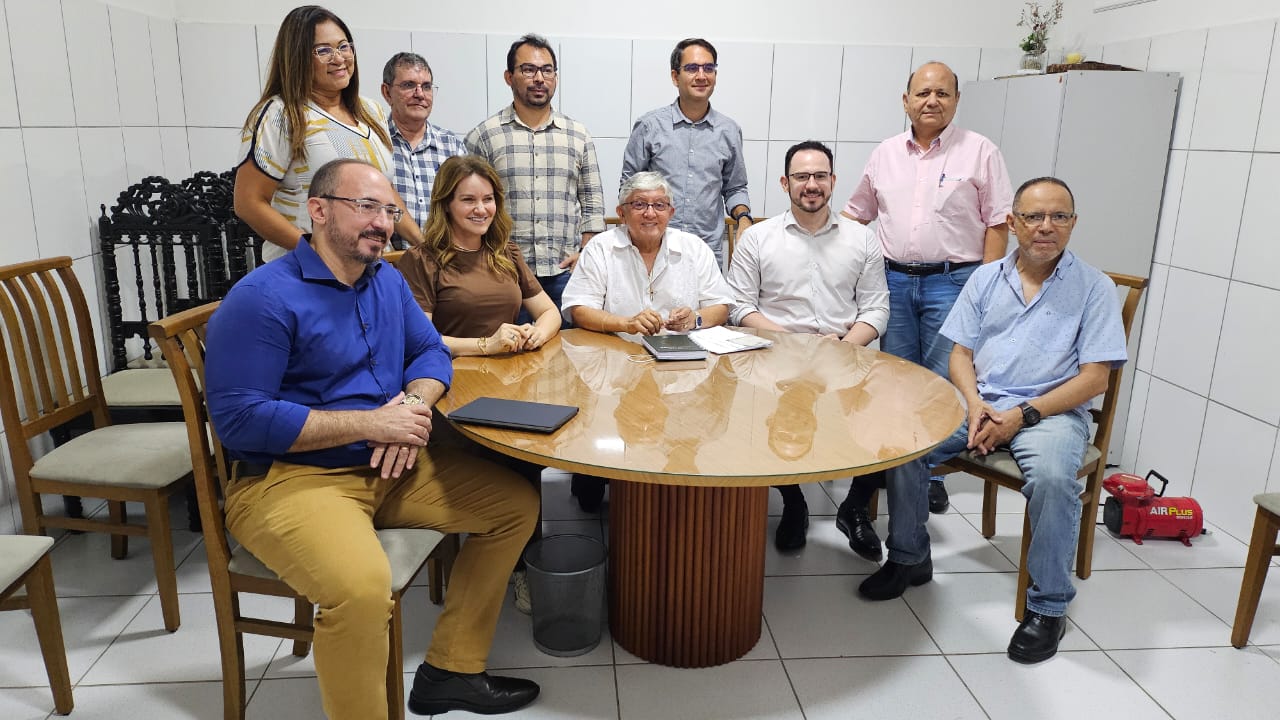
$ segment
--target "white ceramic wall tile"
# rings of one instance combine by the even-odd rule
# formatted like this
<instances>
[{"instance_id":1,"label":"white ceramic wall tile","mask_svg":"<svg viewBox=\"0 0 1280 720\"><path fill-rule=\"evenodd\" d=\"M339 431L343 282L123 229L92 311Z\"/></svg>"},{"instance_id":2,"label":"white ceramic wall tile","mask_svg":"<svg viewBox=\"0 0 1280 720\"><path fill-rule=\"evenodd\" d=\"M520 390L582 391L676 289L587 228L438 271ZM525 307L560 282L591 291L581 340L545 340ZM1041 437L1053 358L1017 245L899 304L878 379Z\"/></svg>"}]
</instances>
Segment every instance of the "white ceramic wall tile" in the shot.
<instances>
[{"instance_id":1,"label":"white ceramic wall tile","mask_svg":"<svg viewBox=\"0 0 1280 720\"><path fill-rule=\"evenodd\" d=\"M1280 441L1278 441L1271 462L1268 483L1266 488L1266 492L1280 492Z\"/></svg>"},{"instance_id":2,"label":"white ceramic wall tile","mask_svg":"<svg viewBox=\"0 0 1280 720\"><path fill-rule=\"evenodd\" d=\"M830 141L836 139L842 81L842 65L843 47L835 45L805 45L779 44L774 47L772 76L776 79L771 88L769 139L795 142L811 139Z\"/></svg>"},{"instance_id":3,"label":"white ceramic wall tile","mask_svg":"<svg viewBox=\"0 0 1280 720\"><path fill-rule=\"evenodd\" d=\"M237 160L236 154L240 143L240 129L190 127L187 132L191 172L206 170L220 173L233 167ZM169 178L177 182L176 178Z\"/></svg>"},{"instance_id":4,"label":"white ceramic wall tile","mask_svg":"<svg viewBox=\"0 0 1280 720\"><path fill-rule=\"evenodd\" d=\"M96 234L97 220L100 215L99 204L105 204L110 208L120 192L130 184L127 172L125 147L121 128L78 128L87 217Z\"/></svg>"},{"instance_id":5,"label":"white ceramic wall tile","mask_svg":"<svg viewBox=\"0 0 1280 720\"><path fill-rule=\"evenodd\" d=\"M631 130L631 44L629 40L606 39L567 38L560 45L561 77L557 93L561 99L561 111L584 124L594 138L619 138L625 141Z\"/></svg>"},{"instance_id":6,"label":"white ceramic wall tile","mask_svg":"<svg viewBox=\"0 0 1280 720\"><path fill-rule=\"evenodd\" d=\"M1186 168L1188 157L1188 150L1172 150L1170 152L1163 192L1155 246L1153 254L1153 262L1168 264L1172 255Z\"/></svg>"},{"instance_id":7,"label":"white ceramic wall tile","mask_svg":"<svg viewBox=\"0 0 1280 720\"><path fill-rule=\"evenodd\" d=\"M715 93L712 101L715 108L736 121L740 126L746 140L764 140L769 138L770 88L777 88L779 83L798 83L801 79L793 77L777 77L775 83L773 73L773 45L758 43L725 42L716 44L720 66Z\"/></svg>"},{"instance_id":8,"label":"white ceramic wall tile","mask_svg":"<svg viewBox=\"0 0 1280 720\"><path fill-rule=\"evenodd\" d=\"M1280 155L1267 153L1253 153L1248 188L1245 199L1232 275L1235 279L1280 289L1280 279L1274 270L1280 266L1280 245L1276 241L1274 217L1276 200L1280 195Z\"/></svg>"},{"instance_id":9,"label":"white ceramic wall tile","mask_svg":"<svg viewBox=\"0 0 1280 720\"><path fill-rule=\"evenodd\" d=\"M158 124L157 99L148 18L139 13L113 6L108 8L115 69L115 80L118 93L120 124L127 126L154 126Z\"/></svg>"},{"instance_id":10,"label":"white ceramic wall tile","mask_svg":"<svg viewBox=\"0 0 1280 720\"><path fill-rule=\"evenodd\" d=\"M1246 541L1250 538L1256 507L1252 502L1253 495L1265 491L1268 472L1276 444L1277 428L1210 401L1207 410L1193 483L1188 489L1182 476L1175 480L1202 505L1206 518L1235 537Z\"/></svg>"},{"instance_id":11,"label":"white ceramic wall tile","mask_svg":"<svg viewBox=\"0 0 1280 720\"><path fill-rule=\"evenodd\" d=\"M757 217L770 217L780 214L789 208L790 203L788 195L781 187L780 179L784 174L785 154L788 148L795 143L791 141L770 141L767 146L767 156L765 172L765 176L762 182L763 194L756 204L762 205L762 209L757 211Z\"/></svg>"},{"instance_id":12,"label":"white ceramic wall tile","mask_svg":"<svg viewBox=\"0 0 1280 720\"><path fill-rule=\"evenodd\" d=\"M965 82L978 79L980 62L981 49L974 47L913 47L910 69L913 70L928 62L941 62L947 64L958 76L960 86L963 87ZM901 81L901 85L904 89L906 85L905 76Z\"/></svg>"},{"instance_id":13,"label":"white ceramic wall tile","mask_svg":"<svg viewBox=\"0 0 1280 720\"><path fill-rule=\"evenodd\" d=\"M38 257L65 255L80 257L91 252L90 225L83 213L85 198L78 136L75 128L24 128L23 134L38 244Z\"/></svg>"},{"instance_id":14,"label":"white ceramic wall tile","mask_svg":"<svg viewBox=\"0 0 1280 720\"><path fill-rule=\"evenodd\" d=\"M81 126L107 126L120 124L119 101L117 90L111 35L109 31L109 19L106 5L92 0L62 0L62 5L77 124Z\"/></svg>"},{"instance_id":15,"label":"white ceramic wall tile","mask_svg":"<svg viewBox=\"0 0 1280 720\"><path fill-rule=\"evenodd\" d=\"M1153 37L1146 70L1153 71L1172 71L1180 73L1182 77L1171 147L1184 150L1189 147L1200 81L1201 70L1208 31L1201 29Z\"/></svg>"},{"instance_id":16,"label":"white ceramic wall tile","mask_svg":"<svg viewBox=\"0 0 1280 720\"><path fill-rule=\"evenodd\" d=\"M177 26L178 44L181 61L181 84L188 126L240 128L248 111L259 98L257 48L254 26L249 25L184 23Z\"/></svg>"},{"instance_id":17,"label":"white ceramic wall tile","mask_svg":"<svg viewBox=\"0 0 1280 720\"><path fill-rule=\"evenodd\" d=\"M264 87L275 40L279 29L279 25L257 24L254 28L256 42L257 62L259 83L259 92Z\"/></svg>"},{"instance_id":18,"label":"white ceramic wall tile","mask_svg":"<svg viewBox=\"0 0 1280 720\"><path fill-rule=\"evenodd\" d=\"M1249 153L1191 151L1188 155L1170 263L1174 266L1225 277L1230 276L1248 179L1251 157Z\"/></svg>"},{"instance_id":19,"label":"white ceramic wall tile","mask_svg":"<svg viewBox=\"0 0 1280 720\"><path fill-rule=\"evenodd\" d=\"M1184 483L1193 476L1208 400L1154 377L1150 381L1146 409L1135 467L1143 472L1153 468L1170 477L1182 478Z\"/></svg>"},{"instance_id":20,"label":"white ceramic wall tile","mask_svg":"<svg viewBox=\"0 0 1280 720\"><path fill-rule=\"evenodd\" d=\"M1191 149L1250 150L1254 147L1275 22L1262 22L1209 29L1197 101L1197 112L1191 138Z\"/></svg>"},{"instance_id":21,"label":"white ceramic wall tile","mask_svg":"<svg viewBox=\"0 0 1280 720\"><path fill-rule=\"evenodd\" d=\"M669 61L670 55L678 39L664 40L639 39L632 41L631 104L632 122L653 109L670 104L676 99L677 93L671 79ZM724 110L719 105L718 98L713 95L712 104L719 110ZM741 72L738 68L733 72Z\"/></svg>"},{"instance_id":22,"label":"white ceramic wall tile","mask_svg":"<svg viewBox=\"0 0 1280 720\"><path fill-rule=\"evenodd\" d=\"M164 174L164 155L161 142L160 129L155 127L122 127L125 151L125 171L129 184L137 183L144 177ZM107 202L108 207L113 203Z\"/></svg>"},{"instance_id":23,"label":"white ceramic wall tile","mask_svg":"<svg viewBox=\"0 0 1280 720\"><path fill-rule=\"evenodd\" d=\"M594 137L604 197L605 215L610 216L616 215L617 195L621 177L623 153L625 148L626 138Z\"/></svg>"},{"instance_id":24,"label":"white ceramic wall tile","mask_svg":"<svg viewBox=\"0 0 1280 720\"><path fill-rule=\"evenodd\" d=\"M879 142L839 142L834 149L837 179L832 199L832 206L838 211L843 209L860 179L867 161Z\"/></svg>"},{"instance_id":25,"label":"white ceramic wall tile","mask_svg":"<svg viewBox=\"0 0 1280 720\"><path fill-rule=\"evenodd\" d=\"M0 127L16 127L20 126L16 90L13 71L0 73ZM10 58L10 47L7 30L8 26L3 3L0 3L0 45L0 58Z\"/></svg>"},{"instance_id":26,"label":"white ceramic wall tile","mask_svg":"<svg viewBox=\"0 0 1280 720\"><path fill-rule=\"evenodd\" d=\"M1280 152L1280 29L1278 29L1271 48L1269 69L1263 99L1255 149L1259 151Z\"/></svg>"},{"instance_id":27,"label":"white ceramic wall tile","mask_svg":"<svg viewBox=\"0 0 1280 720\"><path fill-rule=\"evenodd\" d=\"M485 35L486 45L486 78L488 97L488 110L486 117L494 114L507 105L512 104L512 89L505 83L504 75L506 68L506 56L512 43L522 35L510 34ZM553 49L558 63L561 55L560 40L555 37L545 37L547 41ZM552 102L553 107L559 111L561 104L561 94L557 82L557 90Z\"/></svg>"},{"instance_id":28,"label":"white ceramic wall tile","mask_svg":"<svg viewBox=\"0 0 1280 720\"><path fill-rule=\"evenodd\" d=\"M1130 400L1126 421L1123 430L1123 449L1119 466L1121 471L1130 472L1137 472L1137 458L1139 442L1147 407L1147 401L1151 378L1150 374L1139 371L1135 371L1126 374L1133 378Z\"/></svg>"},{"instance_id":29,"label":"white ceramic wall tile","mask_svg":"<svg viewBox=\"0 0 1280 720\"><path fill-rule=\"evenodd\" d=\"M149 29L159 123L163 126L175 126L186 125L186 116L184 107L181 63L179 57L176 24L172 19L149 17ZM241 112L247 113L248 107Z\"/></svg>"},{"instance_id":30,"label":"white ceramic wall tile","mask_svg":"<svg viewBox=\"0 0 1280 720\"><path fill-rule=\"evenodd\" d=\"M389 113L389 105L383 98L380 90L382 73L385 64L390 57L399 52L411 51L411 35L409 31L378 30L355 27L350 27L357 50L357 67L359 75L360 94L378 103Z\"/></svg>"},{"instance_id":31,"label":"white ceramic wall tile","mask_svg":"<svg viewBox=\"0 0 1280 720\"><path fill-rule=\"evenodd\" d=\"M1280 424L1280 385L1275 378L1275 359L1280 353L1280 335L1262 329L1272 327L1280 313L1280 291L1241 283L1232 283L1228 296L1217 353L1210 398L1273 425Z\"/></svg>"},{"instance_id":32,"label":"white ceramic wall tile","mask_svg":"<svg viewBox=\"0 0 1280 720\"><path fill-rule=\"evenodd\" d=\"M161 127L159 131L163 161L162 172L155 173L164 176L174 182L179 182L192 174L187 129L182 127ZM233 155L229 161L233 166L238 160L233 154L238 150L238 137L237 144L232 150Z\"/></svg>"},{"instance_id":33,"label":"white ceramic wall tile","mask_svg":"<svg viewBox=\"0 0 1280 720\"><path fill-rule=\"evenodd\" d=\"M6 219L6 240L0 243L0 266L38 258L38 254L23 134L22 130L15 128L0 129L0 216Z\"/></svg>"},{"instance_id":34,"label":"white ceramic wall tile","mask_svg":"<svg viewBox=\"0 0 1280 720\"><path fill-rule=\"evenodd\" d=\"M987 80L1003 76L1014 74L1019 68L1022 51L1016 47L998 47L996 48L982 48L981 53L978 76L978 80Z\"/></svg>"},{"instance_id":35,"label":"white ceramic wall tile","mask_svg":"<svg viewBox=\"0 0 1280 720\"><path fill-rule=\"evenodd\" d=\"M1207 395L1209 388L1227 294L1228 280L1177 268L1171 268L1162 310L1159 336L1154 348L1155 352L1151 374L1202 395Z\"/></svg>"},{"instance_id":36,"label":"white ceramic wall tile","mask_svg":"<svg viewBox=\"0 0 1280 720\"><path fill-rule=\"evenodd\" d=\"M52 2L29 2L25 0L5 0L6 18L9 38L11 63L22 126L51 126L70 127L75 125L75 113L70 73L68 69L67 50L60 4Z\"/></svg>"},{"instance_id":37,"label":"white ceramic wall tile","mask_svg":"<svg viewBox=\"0 0 1280 720\"><path fill-rule=\"evenodd\" d=\"M1141 38L1104 45L1101 60L1107 63L1120 65L1137 70L1143 70L1147 68L1149 56L1151 51L1151 38Z\"/></svg>"},{"instance_id":38,"label":"white ceramic wall tile","mask_svg":"<svg viewBox=\"0 0 1280 720\"><path fill-rule=\"evenodd\" d=\"M904 130L906 121L901 99L911 70L911 49L904 47L870 46L844 46L837 139L843 141L879 142Z\"/></svg>"},{"instance_id":39,"label":"white ceramic wall tile","mask_svg":"<svg viewBox=\"0 0 1280 720\"><path fill-rule=\"evenodd\" d=\"M1156 349L1170 268L1166 265L1153 264L1148 286L1143 298L1141 329L1137 359L1137 369L1149 373L1152 367Z\"/></svg>"},{"instance_id":40,"label":"white ceramic wall tile","mask_svg":"<svg viewBox=\"0 0 1280 720\"><path fill-rule=\"evenodd\" d=\"M753 211L760 213L756 208L762 206L765 201L767 183L769 143L762 141L744 141L743 151L749 183L748 189Z\"/></svg>"},{"instance_id":41,"label":"white ceramic wall tile","mask_svg":"<svg viewBox=\"0 0 1280 720\"><path fill-rule=\"evenodd\" d=\"M486 80L492 69L486 67L485 36L474 34L413 32L411 41L413 51L423 56L432 68L433 79L441 88L435 95L430 122L463 136L487 117Z\"/></svg>"}]
</instances>

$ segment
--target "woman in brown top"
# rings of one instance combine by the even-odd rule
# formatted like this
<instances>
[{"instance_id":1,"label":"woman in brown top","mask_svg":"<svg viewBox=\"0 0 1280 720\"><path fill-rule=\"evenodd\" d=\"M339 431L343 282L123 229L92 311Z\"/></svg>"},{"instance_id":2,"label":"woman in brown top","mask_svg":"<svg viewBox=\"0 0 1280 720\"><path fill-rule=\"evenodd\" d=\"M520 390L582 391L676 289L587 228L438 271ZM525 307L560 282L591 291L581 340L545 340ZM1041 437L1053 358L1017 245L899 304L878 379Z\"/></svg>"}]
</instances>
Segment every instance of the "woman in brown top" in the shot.
<instances>
[{"instance_id":1,"label":"woman in brown top","mask_svg":"<svg viewBox=\"0 0 1280 720\"><path fill-rule=\"evenodd\" d=\"M397 263L421 307L431 319L454 356L500 354L538 349L560 331L560 313L528 268L517 246L509 240L513 221L505 209L503 186L495 170L482 157L467 155L448 158L438 170L432 193L430 212L423 229L424 243L407 251ZM536 319L534 323L514 324L522 306Z\"/></svg>"}]
</instances>

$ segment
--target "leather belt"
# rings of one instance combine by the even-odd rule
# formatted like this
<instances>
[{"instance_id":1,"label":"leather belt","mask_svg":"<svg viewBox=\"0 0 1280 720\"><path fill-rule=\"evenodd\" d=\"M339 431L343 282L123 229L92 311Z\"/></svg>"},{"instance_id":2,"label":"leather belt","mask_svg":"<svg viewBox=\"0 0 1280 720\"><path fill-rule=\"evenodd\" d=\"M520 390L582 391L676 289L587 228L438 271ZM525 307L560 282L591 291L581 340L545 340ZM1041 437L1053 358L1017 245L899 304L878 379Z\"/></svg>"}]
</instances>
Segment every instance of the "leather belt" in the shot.
<instances>
[{"instance_id":1,"label":"leather belt","mask_svg":"<svg viewBox=\"0 0 1280 720\"><path fill-rule=\"evenodd\" d=\"M271 463L258 463L246 461L236 461L238 465L235 477L239 478L266 475L269 471L271 467Z\"/></svg>"},{"instance_id":2,"label":"leather belt","mask_svg":"<svg viewBox=\"0 0 1280 720\"><path fill-rule=\"evenodd\" d=\"M901 263L885 258L885 265L887 269L913 276L927 276L937 274L943 274L968 267L980 265L980 261L921 263Z\"/></svg>"}]
</instances>

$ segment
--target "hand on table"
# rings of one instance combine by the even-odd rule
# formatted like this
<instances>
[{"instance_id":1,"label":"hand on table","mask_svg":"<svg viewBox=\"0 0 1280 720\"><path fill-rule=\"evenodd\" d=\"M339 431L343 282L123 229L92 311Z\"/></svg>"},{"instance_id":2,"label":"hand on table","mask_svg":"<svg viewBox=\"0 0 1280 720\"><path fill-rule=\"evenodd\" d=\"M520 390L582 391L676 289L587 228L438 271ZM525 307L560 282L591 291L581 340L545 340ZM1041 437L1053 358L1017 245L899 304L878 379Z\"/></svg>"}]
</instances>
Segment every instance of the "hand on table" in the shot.
<instances>
[{"instance_id":1,"label":"hand on table","mask_svg":"<svg viewBox=\"0 0 1280 720\"><path fill-rule=\"evenodd\" d=\"M653 335L659 332L663 327L663 321L660 314L651 309L646 309L628 319L627 324L626 332L644 335Z\"/></svg>"},{"instance_id":2,"label":"hand on table","mask_svg":"<svg viewBox=\"0 0 1280 720\"><path fill-rule=\"evenodd\" d=\"M664 327L668 330L675 332L686 332L695 329L696 324L695 320L696 316L695 312L689 307L681 307L671 311Z\"/></svg>"}]
</instances>

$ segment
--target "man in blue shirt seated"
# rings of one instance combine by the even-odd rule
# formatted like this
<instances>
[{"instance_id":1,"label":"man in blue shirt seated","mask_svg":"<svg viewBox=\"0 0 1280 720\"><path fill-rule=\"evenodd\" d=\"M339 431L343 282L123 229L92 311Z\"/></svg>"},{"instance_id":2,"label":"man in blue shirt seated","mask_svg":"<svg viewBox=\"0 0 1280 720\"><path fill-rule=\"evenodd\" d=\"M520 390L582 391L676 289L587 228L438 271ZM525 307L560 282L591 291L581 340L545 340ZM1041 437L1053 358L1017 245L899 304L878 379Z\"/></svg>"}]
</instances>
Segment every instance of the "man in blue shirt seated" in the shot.
<instances>
[{"instance_id":1,"label":"man in blue shirt seated","mask_svg":"<svg viewBox=\"0 0 1280 720\"><path fill-rule=\"evenodd\" d=\"M325 712L331 720L387 718L386 671L392 603L390 564L375 535L375 528L414 527L469 534L452 570L447 598L424 662L417 671L408 705L417 714L434 714L456 709L485 713L511 712L535 699L540 688L528 680L490 676L484 670L511 569L536 523L539 502L535 491L515 473L431 440L433 403L445 393L452 378L451 359L435 328L420 310L402 276L380 260L400 213L392 187L381 172L359 160L338 160L322 166L313 179L306 206L314 227L292 253L251 273L233 288L209 322L206 365L208 404L216 431L235 460L225 502L227 527L237 540L297 591L318 605L314 638L315 664Z\"/></svg>"},{"instance_id":2,"label":"man in blue shirt seated","mask_svg":"<svg viewBox=\"0 0 1280 720\"><path fill-rule=\"evenodd\" d=\"M1007 655L1016 662L1033 663L1052 658L1065 631L1065 612L1075 593L1069 573L1080 525L1082 483L1076 478L1090 437L1088 402L1106 391L1110 371L1127 360L1126 342L1113 281L1065 249L1076 222L1073 194L1062 180L1045 177L1027 181L1017 190L1008 220L1019 246L1003 259L977 268L965 286L940 332L955 343L950 358L951 380L965 397L968 418L958 430L927 456L888 471L889 534L887 562L857 588L861 595L874 601L900 597L907 587L925 584L933 578L928 531L928 468L968 449L981 456L1006 447L1023 473L1032 535L1027 560L1031 581L1024 618L1011 639Z\"/></svg>"}]
</instances>

